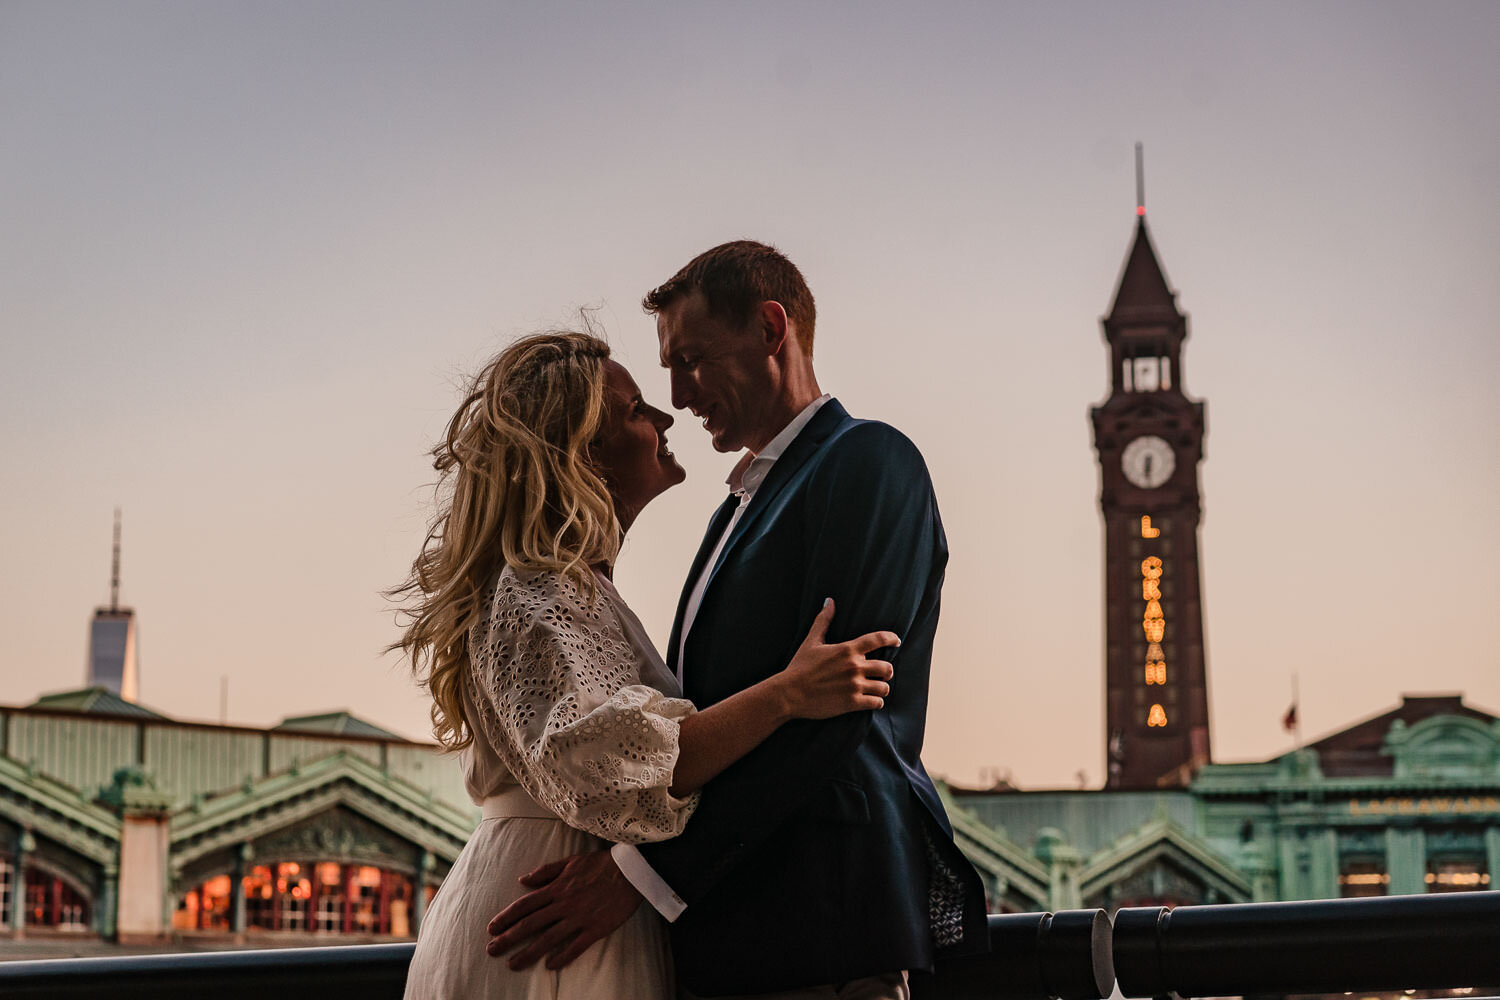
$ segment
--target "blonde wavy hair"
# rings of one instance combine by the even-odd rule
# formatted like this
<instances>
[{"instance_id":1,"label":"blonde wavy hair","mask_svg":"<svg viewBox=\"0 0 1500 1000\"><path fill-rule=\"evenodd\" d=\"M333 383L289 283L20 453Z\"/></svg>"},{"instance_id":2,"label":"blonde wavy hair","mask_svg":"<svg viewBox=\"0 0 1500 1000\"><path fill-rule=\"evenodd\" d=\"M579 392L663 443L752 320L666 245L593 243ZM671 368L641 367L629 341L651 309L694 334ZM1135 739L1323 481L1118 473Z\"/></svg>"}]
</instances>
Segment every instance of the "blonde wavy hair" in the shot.
<instances>
[{"instance_id":1,"label":"blonde wavy hair","mask_svg":"<svg viewBox=\"0 0 1500 1000\"><path fill-rule=\"evenodd\" d=\"M405 652L416 678L432 697L431 715L435 739L448 750L469 746L473 735L464 718L462 693L468 671L468 631L485 616L484 595L502 567L563 572L593 593L592 563L615 561L622 535L611 498L588 453L604 424L607 343L590 333L559 331L529 336L507 347L475 376L433 455L438 476L436 513L408 578L387 596L407 603L399 612L404 624L403 638L388 648Z\"/></svg>"}]
</instances>

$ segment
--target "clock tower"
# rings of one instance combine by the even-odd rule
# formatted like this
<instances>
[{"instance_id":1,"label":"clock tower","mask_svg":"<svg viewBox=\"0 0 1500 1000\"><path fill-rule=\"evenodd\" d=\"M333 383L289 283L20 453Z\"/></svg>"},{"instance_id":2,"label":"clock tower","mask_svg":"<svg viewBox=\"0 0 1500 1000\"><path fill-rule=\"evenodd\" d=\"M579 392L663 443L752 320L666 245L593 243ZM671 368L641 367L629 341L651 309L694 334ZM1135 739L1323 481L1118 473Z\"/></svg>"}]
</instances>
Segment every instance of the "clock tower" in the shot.
<instances>
[{"instance_id":1,"label":"clock tower","mask_svg":"<svg viewBox=\"0 0 1500 1000\"><path fill-rule=\"evenodd\" d=\"M1102 332L1109 348L1110 395L1091 411L1094 444L1100 465L1100 502L1104 524L1105 586L1106 788L1144 789L1185 785L1196 768L1210 760L1209 719L1197 541L1201 514L1198 468L1203 456L1205 405L1185 394L1182 347L1187 335L1187 317L1179 310L1153 249L1143 205L1138 205L1134 237Z\"/></svg>"}]
</instances>

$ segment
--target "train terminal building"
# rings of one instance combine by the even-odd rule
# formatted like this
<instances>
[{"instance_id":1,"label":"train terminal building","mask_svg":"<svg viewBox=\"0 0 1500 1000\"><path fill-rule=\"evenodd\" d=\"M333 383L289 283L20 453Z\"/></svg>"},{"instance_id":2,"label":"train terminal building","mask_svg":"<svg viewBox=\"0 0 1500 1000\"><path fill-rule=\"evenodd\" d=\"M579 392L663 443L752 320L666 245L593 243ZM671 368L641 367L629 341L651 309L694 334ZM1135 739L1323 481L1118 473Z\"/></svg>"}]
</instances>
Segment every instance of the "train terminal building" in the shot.
<instances>
[{"instance_id":1,"label":"train terminal building","mask_svg":"<svg viewBox=\"0 0 1500 1000\"><path fill-rule=\"evenodd\" d=\"M458 764L433 745L410 742L344 713L289 718L269 730L176 721L98 687L44 697L28 707L0 707L0 921L7 935L80 934L125 941L159 940L172 936L413 936L426 905L478 821L478 811L467 801Z\"/></svg>"},{"instance_id":2,"label":"train terminal building","mask_svg":"<svg viewBox=\"0 0 1500 1000\"><path fill-rule=\"evenodd\" d=\"M947 789L960 845L982 873L994 911L1248 902L1490 889L1500 861L1500 720L1452 695L1403 697L1398 707L1263 762L1203 764L1186 786L1144 790L1031 791Z\"/></svg>"},{"instance_id":3,"label":"train terminal building","mask_svg":"<svg viewBox=\"0 0 1500 1000\"><path fill-rule=\"evenodd\" d=\"M177 721L97 688L44 697L31 706L0 708L0 924L6 936L77 935L127 941L197 938L285 943L409 937L479 817L464 793L459 765L433 745L405 740L343 712L291 718L268 730ZM982 875L992 912L1233 902L1488 889L1500 862L1500 720L1452 696L1408 696L1391 710L1265 762L1203 765L1184 788L1046 791L945 789L958 841Z\"/></svg>"}]
</instances>

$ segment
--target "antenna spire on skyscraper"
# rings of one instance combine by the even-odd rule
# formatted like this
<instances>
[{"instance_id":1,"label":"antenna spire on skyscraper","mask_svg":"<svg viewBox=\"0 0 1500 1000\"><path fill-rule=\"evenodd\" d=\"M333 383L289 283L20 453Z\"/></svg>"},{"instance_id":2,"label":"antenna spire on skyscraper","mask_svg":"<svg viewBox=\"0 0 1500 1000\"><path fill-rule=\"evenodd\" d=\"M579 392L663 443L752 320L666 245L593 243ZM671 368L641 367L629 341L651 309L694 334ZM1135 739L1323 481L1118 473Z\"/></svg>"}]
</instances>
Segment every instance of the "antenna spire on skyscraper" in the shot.
<instances>
[{"instance_id":1,"label":"antenna spire on skyscraper","mask_svg":"<svg viewBox=\"0 0 1500 1000\"><path fill-rule=\"evenodd\" d=\"M113 543L110 606L111 612L117 612L119 608L119 597L121 546L121 509L116 507L114 513Z\"/></svg>"},{"instance_id":2,"label":"antenna spire on skyscraper","mask_svg":"<svg viewBox=\"0 0 1500 1000\"><path fill-rule=\"evenodd\" d=\"M1135 145L1136 203L1137 201L1136 214L1143 217L1145 213L1143 158L1143 144L1138 141Z\"/></svg>"}]
</instances>

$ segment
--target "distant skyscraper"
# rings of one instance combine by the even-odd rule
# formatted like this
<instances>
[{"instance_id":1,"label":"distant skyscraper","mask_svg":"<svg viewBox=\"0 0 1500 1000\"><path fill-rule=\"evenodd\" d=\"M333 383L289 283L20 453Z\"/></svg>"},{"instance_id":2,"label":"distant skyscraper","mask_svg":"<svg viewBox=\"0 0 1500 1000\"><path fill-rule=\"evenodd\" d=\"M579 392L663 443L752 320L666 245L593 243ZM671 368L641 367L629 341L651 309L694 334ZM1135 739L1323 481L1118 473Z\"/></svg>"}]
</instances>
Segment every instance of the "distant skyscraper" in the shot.
<instances>
[{"instance_id":1,"label":"distant skyscraper","mask_svg":"<svg viewBox=\"0 0 1500 1000\"><path fill-rule=\"evenodd\" d=\"M134 609L119 606L121 512L116 508L114 530L110 605L96 609L91 624L87 682L89 686L101 686L129 701L138 701L138 641Z\"/></svg>"}]
</instances>

